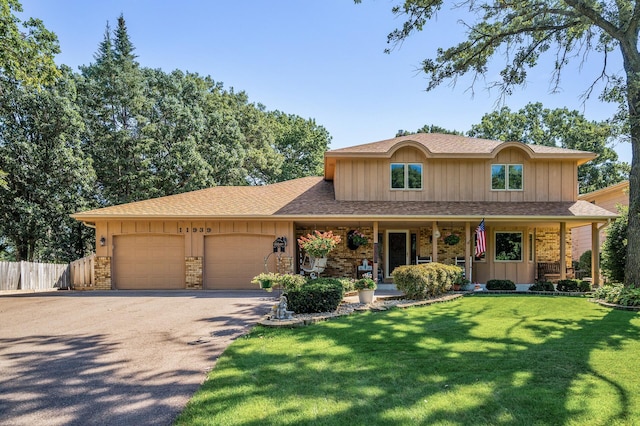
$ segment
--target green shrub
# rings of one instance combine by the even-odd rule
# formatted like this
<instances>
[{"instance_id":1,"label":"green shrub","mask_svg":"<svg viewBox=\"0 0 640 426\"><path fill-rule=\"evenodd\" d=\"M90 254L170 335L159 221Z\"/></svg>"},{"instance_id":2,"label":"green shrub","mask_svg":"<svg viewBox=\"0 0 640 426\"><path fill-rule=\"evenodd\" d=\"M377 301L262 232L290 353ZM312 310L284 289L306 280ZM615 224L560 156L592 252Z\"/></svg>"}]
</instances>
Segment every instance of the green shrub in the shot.
<instances>
[{"instance_id":1,"label":"green shrub","mask_svg":"<svg viewBox=\"0 0 640 426\"><path fill-rule=\"evenodd\" d=\"M342 284L343 288L344 293L350 292L355 290L354 285L354 280L350 278L337 278L338 281Z\"/></svg>"},{"instance_id":2,"label":"green shrub","mask_svg":"<svg viewBox=\"0 0 640 426\"><path fill-rule=\"evenodd\" d=\"M529 288L529 291L547 291L551 292L555 291L555 288L552 282L546 281L541 281L536 283Z\"/></svg>"},{"instance_id":3,"label":"green shrub","mask_svg":"<svg viewBox=\"0 0 640 426\"><path fill-rule=\"evenodd\" d=\"M450 290L460 273L461 267L434 262L429 264L399 266L393 271L392 276L397 289L405 293L408 298L419 300L440 295Z\"/></svg>"},{"instance_id":4,"label":"green shrub","mask_svg":"<svg viewBox=\"0 0 640 426\"><path fill-rule=\"evenodd\" d=\"M334 312L338 307L344 296L344 291L343 286L340 280L333 278L319 278L314 280L310 280L298 288L286 291L288 302L288 308L294 312L299 313Z\"/></svg>"},{"instance_id":5,"label":"green shrub","mask_svg":"<svg viewBox=\"0 0 640 426\"><path fill-rule=\"evenodd\" d=\"M578 264L578 269L582 271L588 272L590 276L591 270L591 260L592 254L591 250L587 250L580 256Z\"/></svg>"},{"instance_id":6,"label":"green shrub","mask_svg":"<svg viewBox=\"0 0 640 426\"><path fill-rule=\"evenodd\" d=\"M296 274L283 274L278 276L277 282L285 291L298 289L302 287L307 281L307 280L304 276Z\"/></svg>"},{"instance_id":7,"label":"green shrub","mask_svg":"<svg viewBox=\"0 0 640 426\"><path fill-rule=\"evenodd\" d=\"M625 274L625 265L627 257L627 239L628 217L628 207L623 206L619 208L620 217L615 220L607 229L607 236L603 244L602 251L602 273L610 282L624 282Z\"/></svg>"},{"instance_id":8,"label":"green shrub","mask_svg":"<svg viewBox=\"0 0 640 426\"><path fill-rule=\"evenodd\" d=\"M577 292L579 291L578 280L568 279L564 279L566 280L559 280L557 283L557 290L560 292Z\"/></svg>"},{"instance_id":9,"label":"green shrub","mask_svg":"<svg viewBox=\"0 0 640 426\"><path fill-rule=\"evenodd\" d=\"M587 292L591 291L591 285L589 281L583 280L579 280L578 283L578 288L580 292Z\"/></svg>"},{"instance_id":10,"label":"green shrub","mask_svg":"<svg viewBox=\"0 0 640 426\"><path fill-rule=\"evenodd\" d=\"M487 290L515 290L516 286L514 282L510 280L503 280L493 279L487 281L486 286Z\"/></svg>"},{"instance_id":11,"label":"green shrub","mask_svg":"<svg viewBox=\"0 0 640 426\"><path fill-rule=\"evenodd\" d=\"M626 306L640 306L640 288L634 287L626 287L621 284L615 284L611 285L606 285L594 291L594 298L602 300L606 302Z\"/></svg>"}]
</instances>

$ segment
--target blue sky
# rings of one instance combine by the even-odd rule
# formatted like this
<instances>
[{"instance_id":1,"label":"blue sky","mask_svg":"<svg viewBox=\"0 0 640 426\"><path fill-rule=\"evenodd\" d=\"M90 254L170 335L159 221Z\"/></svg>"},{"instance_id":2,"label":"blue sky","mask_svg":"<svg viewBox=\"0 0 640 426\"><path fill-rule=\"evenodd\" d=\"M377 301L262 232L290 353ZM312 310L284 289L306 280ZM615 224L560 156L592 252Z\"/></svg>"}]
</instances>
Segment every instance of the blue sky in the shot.
<instances>
[{"instance_id":1,"label":"blue sky","mask_svg":"<svg viewBox=\"0 0 640 426\"><path fill-rule=\"evenodd\" d=\"M458 22L464 11L442 11L435 22L394 49L391 54L384 54L387 34L403 22L391 13L392 2L388 0L366 0L358 6L350 0L245 0L241 1L184 0L179 2L160 0L22 0L24 12L20 18L33 17L42 19L46 27L57 34L62 52L56 60L77 70L78 66L91 63L108 21L115 27L118 16L123 13L141 65L170 71L176 69L207 75L229 87L247 92L251 101L262 103L270 110L278 110L314 119L332 134L331 149L392 138L399 128L414 131L427 123L464 132L499 105L499 92L486 90L481 81L472 93L469 89L470 79L462 79L454 86L446 84L432 92L424 92L427 82L424 75L417 71L423 58L433 57L437 47L446 47L464 39L464 29ZM548 108L566 107L580 111L590 120L605 120L615 112L615 105L599 103L596 96L585 102L580 96L599 73L600 59L594 53L584 66L572 65L562 80L560 93L550 94L550 67L544 65L531 72L527 84L504 101L513 111L531 102L541 102ZM616 145L621 160L631 162L630 143ZM621 69L618 53L610 60L612 72ZM495 65L488 76L497 75L500 68Z\"/></svg>"}]
</instances>

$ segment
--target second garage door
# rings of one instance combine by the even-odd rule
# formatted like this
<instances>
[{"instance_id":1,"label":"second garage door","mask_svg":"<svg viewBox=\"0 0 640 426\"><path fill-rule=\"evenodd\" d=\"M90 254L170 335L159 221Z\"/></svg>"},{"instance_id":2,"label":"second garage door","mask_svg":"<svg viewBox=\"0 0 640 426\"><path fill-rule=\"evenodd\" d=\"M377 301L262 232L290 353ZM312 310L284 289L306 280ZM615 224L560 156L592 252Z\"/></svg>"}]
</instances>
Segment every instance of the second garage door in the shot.
<instances>
[{"instance_id":1,"label":"second garage door","mask_svg":"<svg viewBox=\"0 0 640 426\"><path fill-rule=\"evenodd\" d=\"M252 278L265 271L264 258L272 252L272 246L275 236L255 235L215 235L205 237L204 283L205 289L258 289L257 285L251 283ZM269 257L268 266L269 271L275 271L275 254Z\"/></svg>"},{"instance_id":2,"label":"second garage door","mask_svg":"<svg viewBox=\"0 0 640 426\"><path fill-rule=\"evenodd\" d=\"M184 238L180 236L148 235L123 235L114 237L114 247L113 264L115 289L185 289L184 261Z\"/></svg>"}]
</instances>

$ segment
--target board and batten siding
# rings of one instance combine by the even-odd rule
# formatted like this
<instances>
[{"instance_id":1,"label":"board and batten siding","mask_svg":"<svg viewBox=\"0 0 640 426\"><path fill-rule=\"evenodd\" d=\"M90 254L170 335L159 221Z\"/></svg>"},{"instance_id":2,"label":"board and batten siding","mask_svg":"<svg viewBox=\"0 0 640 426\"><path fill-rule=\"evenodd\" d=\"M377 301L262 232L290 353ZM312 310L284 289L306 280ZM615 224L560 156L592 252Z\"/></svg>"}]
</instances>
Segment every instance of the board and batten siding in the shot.
<instances>
[{"instance_id":1,"label":"board and batten siding","mask_svg":"<svg viewBox=\"0 0 640 426\"><path fill-rule=\"evenodd\" d=\"M517 148L510 147L500 151L494 159L447 159L427 158L421 150L411 147L404 147L395 152L390 159L363 159L337 158L334 185L336 199L343 201L494 201L507 202L530 201L577 201L577 168L574 160L531 160L525 152ZM390 163L419 163L423 165L423 190L391 190L390 185ZM523 191L491 191L491 164L523 164Z\"/></svg>"},{"instance_id":2,"label":"board and batten siding","mask_svg":"<svg viewBox=\"0 0 640 426\"><path fill-rule=\"evenodd\" d=\"M251 220L243 221L208 221L204 220L182 221L137 221L114 220L96 223L96 255L101 256L113 256L113 236L136 234L161 235L184 235L185 248L184 255L188 257L202 257L204 253L204 237L208 235L218 235L222 234L233 235L267 235L275 237L284 236L288 238L289 244L286 252L295 253L295 242L292 222L285 222ZM99 239L104 236L107 240L105 246L100 246Z\"/></svg>"}]
</instances>

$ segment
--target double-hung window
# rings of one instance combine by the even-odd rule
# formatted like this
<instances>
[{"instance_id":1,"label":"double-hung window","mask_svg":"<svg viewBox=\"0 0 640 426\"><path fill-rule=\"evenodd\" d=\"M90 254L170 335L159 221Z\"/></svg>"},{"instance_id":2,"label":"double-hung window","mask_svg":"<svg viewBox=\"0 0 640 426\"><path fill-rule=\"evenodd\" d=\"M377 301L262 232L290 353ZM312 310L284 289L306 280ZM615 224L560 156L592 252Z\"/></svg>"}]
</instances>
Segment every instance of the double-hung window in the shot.
<instances>
[{"instance_id":1,"label":"double-hung window","mask_svg":"<svg viewBox=\"0 0 640 426\"><path fill-rule=\"evenodd\" d=\"M416 163L391 163L390 169L391 183L391 189L410 190L418 190L422 189L422 177L423 173L422 164Z\"/></svg>"},{"instance_id":2,"label":"double-hung window","mask_svg":"<svg viewBox=\"0 0 640 426\"><path fill-rule=\"evenodd\" d=\"M491 190L523 190L523 164L491 164Z\"/></svg>"}]
</instances>

